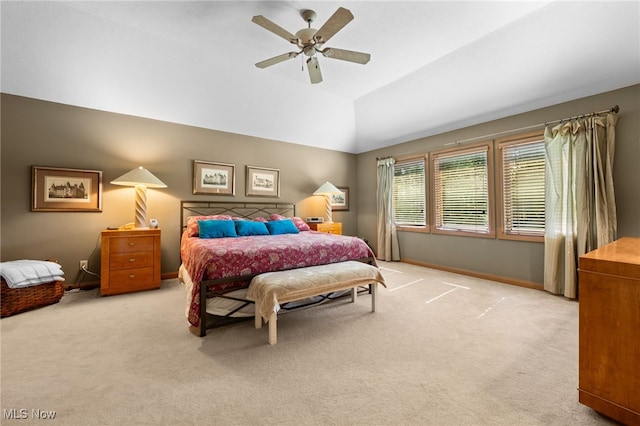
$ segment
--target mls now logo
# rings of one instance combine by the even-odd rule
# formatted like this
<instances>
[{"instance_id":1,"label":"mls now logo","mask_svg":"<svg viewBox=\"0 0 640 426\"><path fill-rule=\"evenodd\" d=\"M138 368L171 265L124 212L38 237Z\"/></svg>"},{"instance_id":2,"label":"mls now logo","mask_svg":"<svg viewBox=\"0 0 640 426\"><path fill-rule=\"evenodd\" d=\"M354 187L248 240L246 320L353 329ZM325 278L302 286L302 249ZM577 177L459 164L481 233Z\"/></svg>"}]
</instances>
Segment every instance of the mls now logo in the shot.
<instances>
[{"instance_id":1,"label":"mls now logo","mask_svg":"<svg viewBox=\"0 0 640 426\"><path fill-rule=\"evenodd\" d=\"M4 419L11 420L23 420L28 418L43 419L54 419L56 416L56 411L46 411L38 409L33 409L30 411L26 409L10 408L12 409L3 409L3 415Z\"/></svg>"},{"instance_id":2,"label":"mls now logo","mask_svg":"<svg viewBox=\"0 0 640 426\"><path fill-rule=\"evenodd\" d=\"M3 417L6 419L27 419L28 417L28 410L26 409L20 409L12 408L10 409L3 409Z\"/></svg>"}]
</instances>

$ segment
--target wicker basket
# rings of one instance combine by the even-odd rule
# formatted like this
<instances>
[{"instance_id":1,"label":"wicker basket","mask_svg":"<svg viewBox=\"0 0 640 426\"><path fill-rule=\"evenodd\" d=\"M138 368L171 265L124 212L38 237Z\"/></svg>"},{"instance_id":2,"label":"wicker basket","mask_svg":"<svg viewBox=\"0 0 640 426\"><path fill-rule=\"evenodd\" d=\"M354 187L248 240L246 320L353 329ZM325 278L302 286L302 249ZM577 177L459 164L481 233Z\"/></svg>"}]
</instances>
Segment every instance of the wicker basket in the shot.
<instances>
[{"instance_id":1,"label":"wicker basket","mask_svg":"<svg viewBox=\"0 0 640 426\"><path fill-rule=\"evenodd\" d=\"M1 317L5 317L33 309L53 304L59 302L64 292L62 282L58 281L27 287L19 288L9 288L4 279L1 279Z\"/></svg>"}]
</instances>

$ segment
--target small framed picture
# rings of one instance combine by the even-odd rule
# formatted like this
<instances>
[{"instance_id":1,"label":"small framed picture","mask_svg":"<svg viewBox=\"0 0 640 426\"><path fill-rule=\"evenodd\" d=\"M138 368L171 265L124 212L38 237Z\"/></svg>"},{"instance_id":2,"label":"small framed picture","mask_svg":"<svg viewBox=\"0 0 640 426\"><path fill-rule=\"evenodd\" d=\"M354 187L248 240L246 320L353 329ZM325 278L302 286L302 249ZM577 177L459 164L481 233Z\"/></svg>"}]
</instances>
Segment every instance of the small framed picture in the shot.
<instances>
[{"instance_id":1,"label":"small framed picture","mask_svg":"<svg viewBox=\"0 0 640 426\"><path fill-rule=\"evenodd\" d=\"M208 162L206 161L194 160L193 165L193 194L200 195L235 195L235 166L232 164Z\"/></svg>"},{"instance_id":2,"label":"small framed picture","mask_svg":"<svg viewBox=\"0 0 640 426\"><path fill-rule=\"evenodd\" d=\"M61 168L32 166L32 211L61 212L102 212L102 171Z\"/></svg>"},{"instance_id":3,"label":"small framed picture","mask_svg":"<svg viewBox=\"0 0 640 426\"><path fill-rule=\"evenodd\" d=\"M333 211L349 211L349 187L338 187L337 187L341 192L337 194L332 194L330 197L331 206Z\"/></svg>"},{"instance_id":4,"label":"small framed picture","mask_svg":"<svg viewBox=\"0 0 640 426\"><path fill-rule=\"evenodd\" d=\"M246 166L246 196L280 197L280 172L278 169L266 168L251 166Z\"/></svg>"}]
</instances>

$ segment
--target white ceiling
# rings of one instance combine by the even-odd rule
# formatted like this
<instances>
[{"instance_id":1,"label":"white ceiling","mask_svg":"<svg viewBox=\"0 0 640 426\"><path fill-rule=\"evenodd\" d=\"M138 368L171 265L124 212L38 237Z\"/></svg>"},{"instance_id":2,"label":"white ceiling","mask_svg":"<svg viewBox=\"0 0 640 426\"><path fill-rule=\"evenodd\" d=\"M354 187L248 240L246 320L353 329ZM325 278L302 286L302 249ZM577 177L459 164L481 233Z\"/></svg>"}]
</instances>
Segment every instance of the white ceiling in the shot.
<instances>
[{"instance_id":1,"label":"white ceiling","mask_svg":"<svg viewBox=\"0 0 640 426\"><path fill-rule=\"evenodd\" d=\"M97 109L348 152L358 153L623 87L640 83L640 1L555 1L551 2L355 1L347 2L257 1L27 2L2 1L2 92ZM310 85L307 72L302 70L302 56L261 70L254 63L295 49L290 43L250 21L253 15L263 15L292 33L307 26L300 16L301 9L314 9L319 17L313 26L318 29L340 5L351 10L355 18L324 46L371 53L371 61L365 65L319 57L324 82Z\"/></svg>"}]
</instances>

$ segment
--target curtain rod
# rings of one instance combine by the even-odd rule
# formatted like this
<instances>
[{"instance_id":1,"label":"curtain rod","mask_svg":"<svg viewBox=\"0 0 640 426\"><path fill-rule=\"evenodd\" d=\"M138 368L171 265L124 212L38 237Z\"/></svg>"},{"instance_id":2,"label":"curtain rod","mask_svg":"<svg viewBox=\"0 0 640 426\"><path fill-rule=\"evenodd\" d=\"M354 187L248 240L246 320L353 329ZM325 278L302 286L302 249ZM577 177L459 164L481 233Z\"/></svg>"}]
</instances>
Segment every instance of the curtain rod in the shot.
<instances>
[{"instance_id":1,"label":"curtain rod","mask_svg":"<svg viewBox=\"0 0 640 426\"><path fill-rule=\"evenodd\" d=\"M495 133L478 137L470 138L465 140L461 140L447 143L444 144L445 146L464 143L491 138L492 138L506 134L518 133L527 130L538 128L545 127L549 124L554 123L558 123L575 119L593 116L610 112L619 112L619 106L615 104L615 106L607 110L598 111L557 120L550 121L543 123L500 132Z\"/></svg>"},{"instance_id":2,"label":"curtain rod","mask_svg":"<svg viewBox=\"0 0 640 426\"><path fill-rule=\"evenodd\" d=\"M618 113L620 109L618 105L616 105L609 109L570 117L546 122L514 129L494 133L472 138L445 143L442 146L458 145L464 143L488 139L508 134L513 134L528 130L545 127L549 124L561 122L584 117L588 117L611 112ZM394 156L382 157L377 157L376 160L385 159L385 158L402 156L416 154L426 152L423 150L417 150L419 151L408 152L392 155Z\"/></svg>"},{"instance_id":3,"label":"curtain rod","mask_svg":"<svg viewBox=\"0 0 640 426\"><path fill-rule=\"evenodd\" d=\"M615 105L615 106L607 110L598 111L589 113L561 119L557 120L549 121L544 123L545 127L550 124L559 123L576 119L589 117L606 113L615 112L613 113L618 113L620 109L618 105Z\"/></svg>"}]
</instances>

